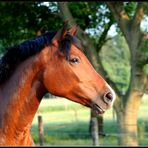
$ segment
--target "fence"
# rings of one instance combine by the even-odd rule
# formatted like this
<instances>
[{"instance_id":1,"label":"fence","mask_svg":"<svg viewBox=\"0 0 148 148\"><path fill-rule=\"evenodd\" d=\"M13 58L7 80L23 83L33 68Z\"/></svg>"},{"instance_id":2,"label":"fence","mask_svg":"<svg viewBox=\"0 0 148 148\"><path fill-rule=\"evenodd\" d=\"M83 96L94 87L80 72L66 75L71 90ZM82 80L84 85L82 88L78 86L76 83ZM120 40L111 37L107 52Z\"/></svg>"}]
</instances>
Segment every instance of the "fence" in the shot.
<instances>
[{"instance_id":1,"label":"fence","mask_svg":"<svg viewBox=\"0 0 148 148\"><path fill-rule=\"evenodd\" d=\"M56 125L56 129L57 129L55 133L51 132L52 133L48 133L48 138L51 137L57 137L58 135L57 142L57 146L59 141L58 138L62 137L60 138L67 137L67 135L70 135L71 138L76 139L76 137L83 137L82 139L86 137L87 140L89 136L89 145L87 146L100 146L98 145L104 146L109 145L110 142L112 144L109 146L118 146L117 141L118 137L120 137L120 136L124 138L125 135L124 134L112 133L104 133L104 135L99 136L97 132L97 128L98 128L95 123L96 122L97 122L96 118L93 118L92 120L92 124L94 124L93 128L92 133L89 133L89 129L88 132L79 132L69 131L65 131L58 133L58 129L63 128L65 128L66 130L67 126L65 125ZM38 135L39 145L42 146L48 145L49 144L45 142L45 137L44 130L46 130L46 127L44 127L43 119L42 115L38 115ZM148 144L147 138L148 136L148 132L145 132L145 125L141 126L140 127L138 130L138 141L141 141L140 144L140 145L147 146ZM103 142L107 140L109 142L108 144ZM112 141L116 141L116 143L112 143ZM143 141L145 142L142 143L142 141ZM86 147L85 143L84 144ZM101 140L101 144L100 142ZM82 143L81 145L83 145ZM55 126L54 127L55 129ZM79 147L79 144L78 145Z\"/></svg>"},{"instance_id":2,"label":"fence","mask_svg":"<svg viewBox=\"0 0 148 148\"><path fill-rule=\"evenodd\" d=\"M39 126L39 117L36 116L35 118L38 122L38 124L33 124L34 128L33 129L33 135L38 132L38 140L36 140L36 142L41 141L42 138L42 142L36 144L39 145L55 145L59 144L60 146L63 145L69 145L73 144L78 146L82 145L89 146L95 145L95 139L98 143L98 145L103 146L109 145L114 146L116 146L118 137L125 136L122 134L118 134L118 128L117 124L116 119L113 115L113 114L112 110L107 111L104 115L104 135L102 136L94 137L94 143L90 132L89 132L90 110L91 109L87 108L81 107L76 104L72 105L72 103L70 103L64 100L60 99L56 98L58 99L46 99L41 101L43 101L37 115L42 116L42 119L40 125L44 126L42 128ZM140 146L144 146L148 145L147 136L148 138L148 117L146 113L148 112L147 104L148 106L147 99L145 99L144 102L140 108L138 122L138 139ZM39 131L44 131L42 132L44 133L40 134L39 133L42 133ZM38 131L36 130L37 128L35 127L38 127Z\"/></svg>"}]
</instances>

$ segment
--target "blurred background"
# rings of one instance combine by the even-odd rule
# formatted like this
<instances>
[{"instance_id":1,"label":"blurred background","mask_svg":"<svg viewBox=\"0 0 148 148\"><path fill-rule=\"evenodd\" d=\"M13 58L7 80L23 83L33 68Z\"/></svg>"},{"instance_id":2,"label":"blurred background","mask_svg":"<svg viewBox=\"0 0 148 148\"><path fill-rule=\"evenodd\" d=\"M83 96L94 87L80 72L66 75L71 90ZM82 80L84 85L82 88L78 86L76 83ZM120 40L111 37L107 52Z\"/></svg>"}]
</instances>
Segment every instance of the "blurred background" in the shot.
<instances>
[{"instance_id":1,"label":"blurred background","mask_svg":"<svg viewBox=\"0 0 148 148\"><path fill-rule=\"evenodd\" d=\"M95 68L113 88L116 92L117 98L112 108L102 115L95 116L90 109L81 105L68 100L66 98L62 98L49 94L45 95L35 116L32 124L31 133L36 145L61 146L144 146L148 146L148 26L148 2L55 2L39 2L35 1L29 2L4 2L0 2L0 55L2 56L5 52L5 48L22 42L28 39L42 34L48 31L54 31L60 28L65 20L69 20L69 26L78 25L78 30L76 35L81 41L84 48L84 52Z\"/></svg>"}]
</instances>

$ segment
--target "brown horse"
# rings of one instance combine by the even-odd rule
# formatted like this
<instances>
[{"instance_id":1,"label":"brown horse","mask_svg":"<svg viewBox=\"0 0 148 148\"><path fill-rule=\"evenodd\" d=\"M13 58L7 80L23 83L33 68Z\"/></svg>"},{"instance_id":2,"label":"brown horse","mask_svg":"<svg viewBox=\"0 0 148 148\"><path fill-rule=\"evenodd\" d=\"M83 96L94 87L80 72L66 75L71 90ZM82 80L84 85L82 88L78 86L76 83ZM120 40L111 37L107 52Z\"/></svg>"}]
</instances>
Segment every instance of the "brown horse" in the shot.
<instances>
[{"instance_id":1,"label":"brown horse","mask_svg":"<svg viewBox=\"0 0 148 148\"><path fill-rule=\"evenodd\" d=\"M9 146L34 145L33 141L30 134L30 128L35 114L44 95L49 92L55 95L60 96L89 107L96 111L99 114L104 113L107 109L111 107L115 99L115 94L111 87L107 83L94 69L86 57L81 50L82 48L80 42L74 35L77 30L75 26L68 30L65 24L63 28L56 32L48 32L42 35L24 42L18 45L8 48L6 54L1 58L0 65L0 145L4 146L5 145Z\"/></svg>"}]
</instances>

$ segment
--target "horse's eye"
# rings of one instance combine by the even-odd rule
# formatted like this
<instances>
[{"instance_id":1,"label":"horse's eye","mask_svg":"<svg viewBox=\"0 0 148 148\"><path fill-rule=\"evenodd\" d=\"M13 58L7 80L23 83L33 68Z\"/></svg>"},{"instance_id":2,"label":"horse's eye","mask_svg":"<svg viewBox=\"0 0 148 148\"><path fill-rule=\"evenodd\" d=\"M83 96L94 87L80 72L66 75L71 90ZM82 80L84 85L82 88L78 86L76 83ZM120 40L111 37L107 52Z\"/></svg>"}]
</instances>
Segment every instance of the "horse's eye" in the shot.
<instances>
[{"instance_id":1,"label":"horse's eye","mask_svg":"<svg viewBox=\"0 0 148 148\"><path fill-rule=\"evenodd\" d=\"M72 58L68 61L73 64L78 64L79 63L79 59L77 58Z\"/></svg>"}]
</instances>

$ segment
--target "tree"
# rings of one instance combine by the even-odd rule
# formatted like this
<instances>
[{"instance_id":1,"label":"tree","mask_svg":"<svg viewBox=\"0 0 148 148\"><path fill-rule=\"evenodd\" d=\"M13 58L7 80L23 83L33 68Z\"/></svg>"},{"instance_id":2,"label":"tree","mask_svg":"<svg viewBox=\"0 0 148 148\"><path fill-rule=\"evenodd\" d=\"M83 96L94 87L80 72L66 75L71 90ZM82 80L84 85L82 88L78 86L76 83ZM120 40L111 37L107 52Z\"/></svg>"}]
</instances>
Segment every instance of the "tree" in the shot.
<instances>
[{"instance_id":1,"label":"tree","mask_svg":"<svg viewBox=\"0 0 148 148\"><path fill-rule=\"evenodd\" d=\"M56 30L62 25L62 21L56 16L53 17L53 10L52 10L55 5L54 2L50 2L52 3L52 7L50 8L48 8L48 6L42 4L42 2L26 2L20 1L22 2L1 2L0 5L0 11L1 9L0 18L0 25L1 29L0 34L0 41L1 43L4 47L9 46L20 43L21 42L36 35L41 34L50 29L51 30Z\"/></svg>"},{"instance_id":2,"label":"tree","mask_svg":"<svg viewBox=\"0 0 148 148\"><path fill-rule=\"evenodd\" d=\"M145 54L142 50L148 47L145 47L146 41L145 36L140 27L140 24L144 16L144 11L147 5L147 3L143 2L139 2L134 5L136 7L133 15L128 15L130 14L126 9L125 5L130 5L130 3L118 2L105 2L108 6L119 26L126 40L129 47L130 53L130 62L131 66L130 77L130 83L128 89L124 95L122 95L117 89L116 91L118 95L118 101L116 101L115 108L117 115L118 122L119 126L119 133L123 134L123 136L119 136L119 143L120 145L129 146L136 146L138 145L137 134L137 118L139 106L145 89L148 87L148 76L144 71L143 67L144 69L145 64L148 64L148 49Z\"/></svg>"}]
</instances>

